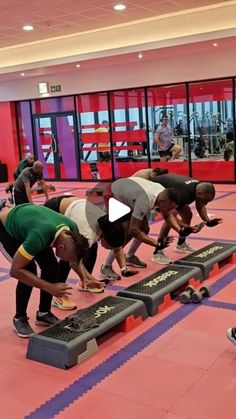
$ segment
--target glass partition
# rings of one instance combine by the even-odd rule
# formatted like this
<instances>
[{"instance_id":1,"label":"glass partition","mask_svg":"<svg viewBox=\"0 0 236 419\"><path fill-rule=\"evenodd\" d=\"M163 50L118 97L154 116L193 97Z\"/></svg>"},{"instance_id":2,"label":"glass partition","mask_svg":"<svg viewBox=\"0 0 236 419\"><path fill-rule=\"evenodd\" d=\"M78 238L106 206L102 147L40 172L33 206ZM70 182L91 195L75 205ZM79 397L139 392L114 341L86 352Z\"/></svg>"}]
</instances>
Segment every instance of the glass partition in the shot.
<instances>
[{"instance_id":1,"label":"glass partition","mask_svg":"<svg viewBox=\"0 0 236 419\"><path fill-rule=\"evenodd\" d=\"M220 80L218 81L193 83L189 85L189 108L190 120L191 142L192 176L203 180L205 179L215 181L233 181L234 177L233 148L234 139L233 134L232 90L232 80Z\"/></svg>"},{"instance_id":2,"label":"glass partition","mask_svg":"<svg viewBox=\"0 0 236 419\"><path fill-rule=\"evenodd\" d=\"M149 145L147 141L147 131L145 109L145 94L144 89L131 89L133 90L116 91L110 93L110 102L113 150L114 162L114 174L115 178L131 176L133 174L137 171L148 167L148 153Z\"/></svg>"},{"instance_id":3,"label":"glass partition","mask_svg":"<svg viewBox=\"0 0 236 419\"><path fill-rule=\"evenodd\" d=\"M186 85L174 85L170 86L152 87L147 89L148 105L148 110L149 132L150 132L149 139L152 167L161 167L168 168L170 173L188 174L189 170L188 155L188 139L187 112Z\"/></svg>"},{"instance_id":4,"label":"glass partition","mask_svg":"<svg viewBox=\"0 0 236 419\"><path fill-rule=\"evenodd\" d=\"M77 96L76 101L77 101L78 123L79 131L81 175L82 180L108 180L112 179L111 148L109 126L108 102L106 93L96 93Z\"/></svg>"}]
</instances>

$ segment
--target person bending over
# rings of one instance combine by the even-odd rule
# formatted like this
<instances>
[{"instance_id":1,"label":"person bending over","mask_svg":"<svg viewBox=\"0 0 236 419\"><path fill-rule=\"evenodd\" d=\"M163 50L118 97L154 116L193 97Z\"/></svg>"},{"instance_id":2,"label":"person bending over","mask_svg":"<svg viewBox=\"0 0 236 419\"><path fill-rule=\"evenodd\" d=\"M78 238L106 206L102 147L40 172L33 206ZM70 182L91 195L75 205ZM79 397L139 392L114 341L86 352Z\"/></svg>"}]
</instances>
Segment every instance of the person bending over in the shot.
<instances>
[{"instance_id":1,"label":"person bending over","mask_svg":"<svg viewBox=\"0 0 236 419\"><path fill-rule=\"evenodd\" d=\"M108 217L102 210L85 199L80 199L71 195L64 195L57 197L53 197L45 203L45 206L59 213L63 214L71 220L75 222L81 234L88 240L89 248L83 263L88 272L92 275L93 269L97 260L98 241L101 240L102 246L108 249L113 248L123 276L131 276L137 273L137 271L131 271L126 266L124 255L121 248L125 241L125 224L124 226L119 222L109 222ZM82 283L82 289L86 291L98 293L104 290L102 284L97 281L93 277L93 281ZM75 267L65 262L60 262L60 278L65 283L71 267ZM63 309L70 309L71 305L67 299L53 298L53 305Z\"/></svg>"},{"instance_id":2,"label":"person bending over","mask_svg":"<svg viewBox=\"0 0 236 419\"><path fill-rule=\"evenodd\" d=\"M153 182L157 182L158 184L158 178L159 176L164 174L168 174L168 169L162 168L156 168L154 169L143 169L136 172L131 176L134 177L139 177L144 179L149 180Z\"/></svg>"},{"instance_id":3,"label":"person bending over","mask_svg":"<svg viewBox=\"0 0 236 419\"><path fill-rule=\"evenodd\" d=\"M112 196L113 197L124 204L128 206L132 211L123 218L129 221L128 232L126 243L132 238L134 238L126 256L126 265L141 268L148 266L136 256L136 252L142 242L147 244L156 248L157 242L148 235L149 229L148 218L151 210L155 208L166 218L171 210L175 209L178 204L178 194L176 190L172 188L166 189L158 183L151 182L145 179L136 177L131 177L124 179L120 179L114 182L106 188L104 195L104 202L107 209L109 200ZM112 268L112 264L115 258L114 252L110 251L103 266L101 268L101 275L106 278L114 280L121 278ZM165 243L165 248L168 244L169 238Z\"/></svg>"},{"instance_id":4,"label":"person bending over","mask_svg":"<svg viewBox=\"0 0 236 419\"><path fill-rule=\"evenodd\" d=\"M64 216L42 206L38 206L30 204L25 204L9 208L3 208L0 214L0 236L1 250L3 254L11 263L10 275L18 280L16 290L16 311L13 321L13 328L20 337L27 338L34 332L28 321L27 308L33 287L40 288L40 298L39 309L36 314L36 324L48 326L58 323L58 319L51 311L52 295L59 298L66 297L70 294L70 286L59 281L59 273L57 257L64 261L70 261L78 265L84 257L88 245L87 241L79 232L76 224ZM81 262L81 276L86 279L86 271ZM41 271L41 277L37 277L37 271L36 262L39 266ZM52 247L56 248L56 257L54 254Z\"/></svg>"},{"instance_id":5,"label":"person bending over","mask_svg":"<svg viewBox=\"0 0 236 419\"><path fill-rule=\"evenodd\" d=\"M207 212L206 205L214 199L215 195L215 190L214 185L208 182L204 182L185 176L173 174L169 174L165 175L158 176L158 183L166 188L172 187L179 191L179 204L175 211L172 211L162 225L159 236L158 241L160 249L156 255L156 262L162 264L167 264L173 262L165 256L162 249L163 242L165 241L168 236L171 227L175 229L179 235L176 251L179 252L193 253L196 249L192 248L186 241L187 236L192 233L197 233L205 225L212 228L222 222L221 218L210 219ZM193 214L189 205L194 202L195 202L196 209L203 222L194 227L190 226ZM178 224L176 226L176 220L178 220Z\"/></svg>"},{"instance_id":6,"label":"person bending over","mask_svg":"<svg viewBox=\"0 0 236 419\"><path fill-rule=\"evenodd\" d=\"M37 182L39 183L43 190L47 201L48 195L47 186L43 177L43 172L44 164L39 161L35 161L32 167L25 168L18 177L15 182L13 188L12 192L12 196L13 204L17 205L25 203L33 203L32 197L32 193L31 189L33 185Z\"/></svg>"}]
</instances>

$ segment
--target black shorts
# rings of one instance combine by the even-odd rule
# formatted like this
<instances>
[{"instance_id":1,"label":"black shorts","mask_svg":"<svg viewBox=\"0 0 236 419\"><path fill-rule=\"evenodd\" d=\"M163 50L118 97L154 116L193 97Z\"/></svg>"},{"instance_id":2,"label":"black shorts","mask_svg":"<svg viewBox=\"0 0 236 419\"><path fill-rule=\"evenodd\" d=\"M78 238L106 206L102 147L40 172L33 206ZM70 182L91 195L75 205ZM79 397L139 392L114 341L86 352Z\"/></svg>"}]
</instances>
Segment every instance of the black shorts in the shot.
<instances>
[{"instance_id":1,"label":"black shorts","mask_svg":"<svg viewBox=\"0 0 236 419\"><path fill-rule=\"evenodd\" d=\"M171 151L174 145L175 144L171 144L171 146L166 150L159 150L159 154L161 158L162 157L172 156L172 151Z\"/></svg>"},{"instance_id":2,"label":"black shorts","mask_svg":"<svg viewBox=\"0 0 236 419\"><path fill-rule=\"evenodd\" d=\"M44 205L45 207L49 208L54 211L60 213L60 204L63 199L68 198L75 197L72 195L61 195L63 196L54 197L45 202Z\"/></svg>"}]
</instances>

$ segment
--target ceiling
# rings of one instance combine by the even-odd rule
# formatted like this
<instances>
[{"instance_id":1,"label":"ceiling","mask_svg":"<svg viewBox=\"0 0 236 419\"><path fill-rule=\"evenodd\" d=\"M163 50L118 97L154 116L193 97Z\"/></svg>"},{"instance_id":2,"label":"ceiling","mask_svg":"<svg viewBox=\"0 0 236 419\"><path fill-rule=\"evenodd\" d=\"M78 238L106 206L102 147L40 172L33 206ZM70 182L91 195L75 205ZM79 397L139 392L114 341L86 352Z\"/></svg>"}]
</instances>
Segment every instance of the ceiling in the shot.
<instances>
[{"instance_id":1,"label":"ceiling","mask_svg":"<svg viewBox=\"0 0 236 419\"><path fill-rule=\"evenodd\" d=\"M1 5L0 22L0 74L11 77L18 77L20 70L27 70L30 76L66 70L73 63L78 62L93 65L103 65L107 62L111 65L116 65L118 58L123 61L132 59L133 55L137 58L137 51L145 51L145 59L155 56L157 49L164 54L170 53L172 47L179 48L184 45L187 51L187 44L196 44L196 47L207 48L208 40L222 39L221 47L229 44L236 47L236 34L235 21L236 1L198 0L126 0L122 1L127 7L125 11L119 12L114 11L113 6L119 1L99 0L32 0L9 0ZM34 31L28 32L21 30L24 24L30 24L34 25ZM188 51L193 51L191 46Z\"/></svg>"}]
</instances>

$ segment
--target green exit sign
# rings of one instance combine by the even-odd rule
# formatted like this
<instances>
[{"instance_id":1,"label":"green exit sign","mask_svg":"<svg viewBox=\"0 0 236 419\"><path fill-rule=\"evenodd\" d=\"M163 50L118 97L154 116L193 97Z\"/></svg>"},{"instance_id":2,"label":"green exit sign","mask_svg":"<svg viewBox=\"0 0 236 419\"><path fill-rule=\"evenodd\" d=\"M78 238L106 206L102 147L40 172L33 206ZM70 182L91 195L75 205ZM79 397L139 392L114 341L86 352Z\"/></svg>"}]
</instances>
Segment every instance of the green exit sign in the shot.
<instances>
[{"instance_id":1,"label":"green exit sign","mask_svg":"<svg viewBox=\"0 0 236 419\"><path fill-rule=\"evenodd\" d=\"M50 87L51 93L60 92L61 92L61 85L51 85Z\"/></svg>"}]
</instances>

